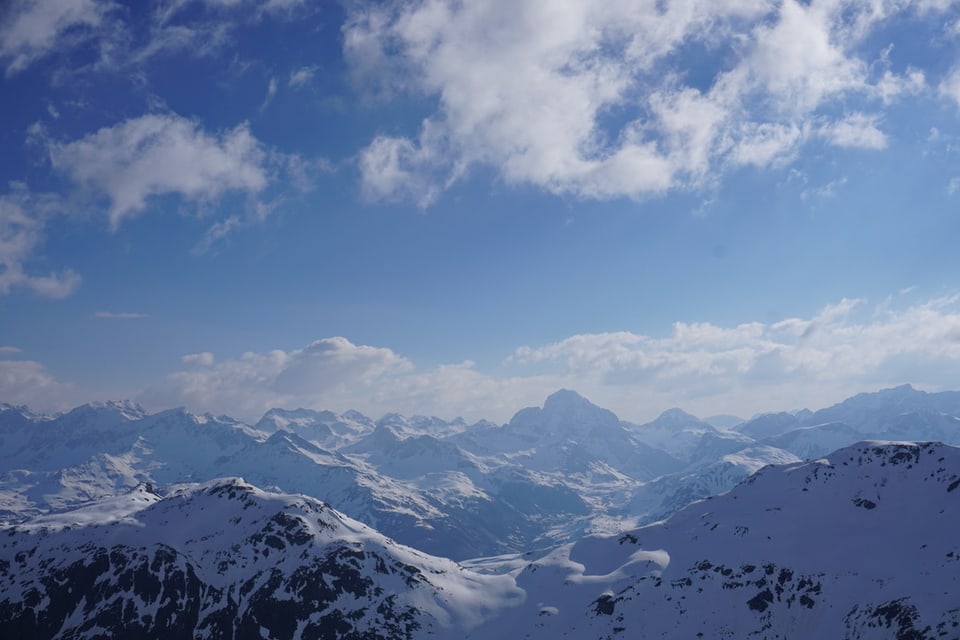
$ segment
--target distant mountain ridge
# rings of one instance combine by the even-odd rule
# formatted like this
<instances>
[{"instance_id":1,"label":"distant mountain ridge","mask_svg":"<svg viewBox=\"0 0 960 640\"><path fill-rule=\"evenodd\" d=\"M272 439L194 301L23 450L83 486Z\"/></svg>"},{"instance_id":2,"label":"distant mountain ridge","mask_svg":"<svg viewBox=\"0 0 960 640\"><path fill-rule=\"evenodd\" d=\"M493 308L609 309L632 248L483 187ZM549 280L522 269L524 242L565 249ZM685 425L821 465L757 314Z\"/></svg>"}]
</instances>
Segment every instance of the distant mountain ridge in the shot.
<instances>
[{"instance_id":1,"label":"distant mountain ridge","mask_svg":"<svg viewBox=\"0 0 960 640\"><path fill-rule=\"evenodd\" d=\"M855 397L826 409L758 416L727 431L673 408L647 424L633 425L568 389L550 395L542 406L522 409L505 425L392 414L374 420L356 412L271 409L253 427L225 416L197 416L179 408L152 414L129 402L88 404L63 414L39 416L22 407L0 406L0 522L15 523L127 492L147 481L162 492L176 483L209 481L222 476L241 476L264 489L320 496L331 505L403 543L459 560L563 543L591 533L613 533L667 517L689 503L727 490L762 466L815 458L863 439L960 441L960 392L927 393L905 386Z\"/></svg>"}]
</instances>

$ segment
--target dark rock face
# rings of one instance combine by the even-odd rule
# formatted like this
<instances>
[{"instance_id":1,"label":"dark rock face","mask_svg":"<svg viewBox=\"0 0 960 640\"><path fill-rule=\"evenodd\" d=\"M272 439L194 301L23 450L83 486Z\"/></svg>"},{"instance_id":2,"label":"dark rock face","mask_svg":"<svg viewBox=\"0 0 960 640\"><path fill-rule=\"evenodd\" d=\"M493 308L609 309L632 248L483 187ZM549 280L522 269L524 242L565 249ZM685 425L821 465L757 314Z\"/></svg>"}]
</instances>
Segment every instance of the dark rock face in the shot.
<instances>
[{"instance_id":1,"label":"dark rock face","mask_svg":"<svg viewBox=\"0 0 960 640\"><path fill-rule=\"evenodd\" d=\"M415 608L398 606L395 595L386 593L367 572L370 561L382 574L400 574L407 585L414 585L423 578L419 570L366 552L345 547L332 548L322 560L305 564L288 574L278 569L257 573L227 590L204 583L190 559L170 548L137 549L121 546L108 548L89 545L79 550L84 557L61 567L36 571L28 553L22 556L23 562L1 568L0 579L4 585L16 580L29 585L18 600L0 600L0 638L60 638L105 637L140 639L191 639L200 636L216 638L261 638L261 628L277 639L354 639L409 638L420 626ZM355 603L352 609L333 605L346 595Z\"/></svg>"},{"instance_id":2,"label":"dark rock face","mask_svg":"<svg viewBox=\"0 0 960 640\"><path fill-rule=\"evenodd\" d=\"M14 638L84 637L97 630L109 630L115 637L142 638L190 638L198 626L200 612L220 600L222 594L201 582L189 562L170 548L161 546L150 553L122 546L106 548L89 545L81 549L84 558L34 577L20 602L0 601L0 636ZM23 562L15 569L21 577L30 573L26 557L22 557ZM0 574L5 579L12 575L8 568Z\"/></svg>"}]
</instances>

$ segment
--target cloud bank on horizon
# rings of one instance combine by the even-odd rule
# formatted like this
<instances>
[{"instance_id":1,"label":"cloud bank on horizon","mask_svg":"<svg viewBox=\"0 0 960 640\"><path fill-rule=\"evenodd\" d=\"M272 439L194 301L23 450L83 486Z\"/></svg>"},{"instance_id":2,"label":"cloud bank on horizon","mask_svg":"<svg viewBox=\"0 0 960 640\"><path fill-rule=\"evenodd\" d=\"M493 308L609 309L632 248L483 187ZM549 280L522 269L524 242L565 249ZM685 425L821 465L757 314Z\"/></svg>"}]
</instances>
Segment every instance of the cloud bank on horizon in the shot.
<instances>
[{"instance_id":1,"label":"cloud bank on horizon","mask_svg":"<svg viewBox=\"0 0 960 640\"><path fill-rule=\"evenodd\" d=\"M480 371L472 361L423 368L389 348L355 344L343 337L319 339L299 348L221 358L208 351L181 356L181 368L139 393L136 399L154 409L183 406L195 411L255 420L271 408L356 409L376 417L394 411L503 422L523 406L539 406L545 396L560 388L572 388L627 419L643 421L676 404L703 417L724 412L744 415L784 409L821 408L862 391L895 386L907 379L919 387L940 390L960 373L960 294L907 305L890 298L878 304L846 299L822 309L810 318L790 318L772 323L754 322L726 328L707 323L676 323L668 336L656 337L626 332L575 335L550 345L517 347L494 372ZM58 381L37 362L12 358L20 353L7 346L0 354L0 381L8 402L44 407L53 395L60 397L62 409L84 398L77 384Z\"/></svg>"},{"instance_id":2,"label":"cloud bank on horizon","mask_svg":"<svg viewBox=\"0 0 960 640\"><path fill-rule=\"evenodd\" d=\"M161 0L125 7L107 0L17 0L0 7L0 63L4 100L0 196L0 322L0 400L45 407L108 393L140 394L144 402L253 417L274 406L418 412L500 419L559 387L571 387L633 419L676 404L703 414L830 403L855 392L905 382L936 389L952 386L960 358L954 257L946 252L960 176L957 122L960 105L960 2L945 0L702 0L353 2L320 7L298 0ZM527 291L559 291L549 303L526 305L515 325L497 325L462 308L518 309ZM812 274L793 306L758 301L775 297L807 270ZM601 291L593 317L561 299L584 300ZM711 297L710 270L723 271L722 295ZM690 238L712 236L708 257ZM454 357L429 343L463 344ZM432 233L451 240L450 249L424 240ZM918 290L874 302L910 283ZM654 300L665 310L645 321ZM621 214L651 221L621 224ZM663 222L660 211L689 222Z\"/></svg>"}]
</instances>

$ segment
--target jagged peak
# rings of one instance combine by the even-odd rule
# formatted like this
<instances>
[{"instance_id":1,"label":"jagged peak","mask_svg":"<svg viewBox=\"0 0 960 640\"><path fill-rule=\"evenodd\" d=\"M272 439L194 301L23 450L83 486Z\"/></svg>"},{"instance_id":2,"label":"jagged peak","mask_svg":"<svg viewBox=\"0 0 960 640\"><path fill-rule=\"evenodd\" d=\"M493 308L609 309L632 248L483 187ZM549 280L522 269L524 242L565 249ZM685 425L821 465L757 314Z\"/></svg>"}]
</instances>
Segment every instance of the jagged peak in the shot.
<instances>
[{"instance_id":1,"label":"jagged peak","mask_svg":"<svg viewBox=\"0 0 960 640\"><path fill-rule=\"evenodd\" d=\"M130 400L110 400L108 401L97 401L84 404L76 407L63 415L68 416L83 416L95 414L112 414L127 420L138 420L148 415L146 411L140 404Z\"/></svg>"}]
</instances>

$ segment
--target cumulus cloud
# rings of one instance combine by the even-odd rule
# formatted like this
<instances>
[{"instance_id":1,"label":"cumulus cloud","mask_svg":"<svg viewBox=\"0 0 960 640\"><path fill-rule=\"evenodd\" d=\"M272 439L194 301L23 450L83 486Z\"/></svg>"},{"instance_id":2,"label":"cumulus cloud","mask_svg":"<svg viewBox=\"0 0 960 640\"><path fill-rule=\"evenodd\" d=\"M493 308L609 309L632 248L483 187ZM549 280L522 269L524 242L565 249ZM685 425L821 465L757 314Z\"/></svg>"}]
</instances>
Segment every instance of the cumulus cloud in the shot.
<instances>
[{"instance_id":1,"label":"cumulus cloud","mask_svg":"<svg viewBox=\"0 0 960 640\"><path fill-rule=\"evenodd\" d=\"M33 263L38 262L36 254L44 239L47 219L57 211L57 199L53 196L31 194L24 186L14 184L10 193L0 196L0 296L7 295L20 288L48 298L63 298L69 295L80 285L81 277L70 269L59 271L48 271L34 267Z\"/></svg>"},{"instance_id":2,"label":"cumulus cloud","mask_svg":"<svg viewBox=\"0 0 960 640\"><path fill-rule=\"evenodd\" d=\"M372 199L413 201L426 207L472 166L492 167L506 181L585 198L643 197L676 188L696 188L712 175L746 165L765 167L789 162L805 143L819 136L838 146L880 150L886 146L881 114L869 111L921 90L926 81L923 72L912 68L899 75L890 69L888 49L871 49L870 36L898 13L942 11L938 5L844 0L724 0L585 2L571 0L545 3L532 0L465 3L448 0L421 0L409 3L356 3L344 31L344 51L356 75L383 100L401 90L436 98L437 107L413 133L377 135L358 157L363 190ZM953 75L940 86L946 96L960 95Z\"/></svg>"},{"instance_id":3,"label":"cumulus cloud","mask_svg":"<svg viewBox=\"0 0 960 640\"><path fill-rule=\"evenodd\" d=\"M74 385L58 381L41 363L30 360L0 359L0 401L15 405L26 405L35 410L60 410L68 408L71 402L79 402L80 397Z\"/></svg>"},{"instance_id":4,"label":"cumulus cloud","mask_svg":"<svg viewBox=\"0 0 960 640\"><path fill-rule=\"evenodd\" d=\"M960 294L898 307L902 294L873 305L862 299L844 299L811 315L770 322L748 322L728 327L707 323L676 322L665 337L625 332L575 335L551 344L518 347L497 370L483 371L472 362L419 366L388 348L356 345L342 337L319 340L299 349L244 354L240 357L217 360L209 351L182 357L185 367L142 395L141 400L155 406L185 405L195 410L225 413L253 420L273 406L342 410L354 408L376 417L390 411L505 421L523 406L539 405L547 395L562 387L575 389L625 418L637 421L650 419L666 408L679 406L703 416L719 413L749 415L761 411L826 406L856 393L909 382L930 389L955 388L960 371Z\"/></svg>"},{"instance_id":5,"label":"cumulus cloud","mask_svg":"<svg viewBox=\"0 0 960 640\"><path fill-rule=\"evenodd\" d=\"M190 201L212 201L231 191L255 194L266 188L270 179L267 165L268 155L245 123L218 135L208 134L194 121L172 114L149 114L107 127L78 140L66 143L50 143L49 152L52 165L75 181L105 194L110 199L109 216L112 225L119 225L124 218L136 215L146 208L150 197L175 193Z\"/></svg>"},{"instance_id":6,"label":"cumulus cloud","mask_svg":"<svg viewBox=\"0 0 960 640\"><path fill-rule=\"evenodd\" d=\"M271 407L284 406L332 407L344 410L356 404L365 403L380 382L392 376L410 370L413 364L389 349L354 344L344 338L336 337L318 340L302 348L288 351L276 350L264 353L246 352L238 358L215 361L213 354L206 352L184 356L183 363L193 365L189 369L171 374L164 383L146 391L142 397L143 401L157 406L183 404L196 410L229 413L249 418L258 416Z\"/></svg>"}]
</instances>

